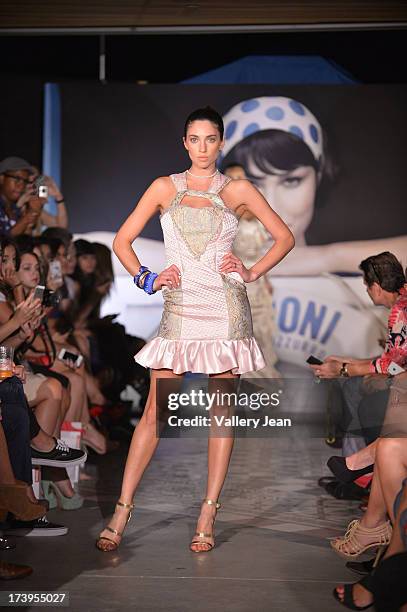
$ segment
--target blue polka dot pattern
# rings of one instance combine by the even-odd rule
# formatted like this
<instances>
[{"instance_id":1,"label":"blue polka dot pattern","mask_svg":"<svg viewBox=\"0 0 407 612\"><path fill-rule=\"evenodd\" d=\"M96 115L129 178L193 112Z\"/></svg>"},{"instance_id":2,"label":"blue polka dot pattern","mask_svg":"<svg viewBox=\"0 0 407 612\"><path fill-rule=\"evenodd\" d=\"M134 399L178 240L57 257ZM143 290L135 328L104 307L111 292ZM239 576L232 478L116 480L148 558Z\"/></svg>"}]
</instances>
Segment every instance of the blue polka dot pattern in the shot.
<instances>
[{"instance_id":1,"label":"blue polka dot pattern","mask_svg":"<svg viewBox=\"0 0 407 612\"><path fill-rule=\"evenodd\" d=\"M295 126L290 126L289 130L290 132L291 133L295 135L301 139L304 140L304 135L302 131L299 127L294 125Z\"/></svg>"},{"instance_id":2,"label":"blue polka dot pattern","mask_svg":"<svg viewBox=\"0 0 407 612\"><path fill-rule=\"evenodd\" d=\"M282 120L284 117L284 111L281 107L275 106L271 107L266 110L266 115L269 119L274 120Z\"/></svg>"},{"instance_id":3,"label":"blue polka dot pattern","mask_svg":"<svg viewBox=\"0 0 407 612\"><path fill-rule=\"evenodd\" d=\"M294 100L290 100L289 105L292 110L297 114L301 116L303 116L305 115L305 111L302 105L298 102Z\"/></svg>"},{"instance_id":4,"label":"blue polka dot pattern","mask_svg":"<svg viewBox=\"0 0 407 612\"><path fill-rule=\"evenodd\" d=\"M228 139L232 137L236 130L238 124L236 120L232 120L227 126L225 132L225 137Z\"/></svg>"},{"instance_id":5,"label":"blue polka dot pattern","mask_svg":"<svg viewBox=\"0 0 407 612\"><path fill-rule=\"evenodd\" d=\"M254 110L259 107L260 103L255 99L251 99L246 101L242 103L241 108L242 111L246 113Z\"/></svg>"},{"instance_id":6,"label":"blue polka dot pattern","mask_svg":"<svg viewBox=\"0 0 407 612\"><path fill-rule=\"evenodd\" d=\"M251 123L244 129L243 133L243 137L246 137L258 131L259 131L260 127L257 123Z\"/></svg>"},{"instance_id":7,"label":"blue polka dot pattern","mask_svg":"<svg viewBox=\"0 0 407 612\"><path fill-rule=\"evenodd\" d=\"M312 139L315 143L318 143L319 139L319 136L318 131L315 125L313 124L311 124L309 128L310 135Z\"/></svg>"},{"instance_id":8,"label":"blue polka dot pattern","mask_svg":"<svg viewBox=\"0 0 407 612\"><path fill-rule=\"evenodd\" d=\"M264 130L277 129L290 134L299 139L309 148L316 161L322 154L323 134L317 118L312 113L303 103L291 98L282 96L257 96L251 99L241 100L232 107L224 117L225 131L225 146L223 152L223 158L242 140Z\"/></svg>"}]
</instances>

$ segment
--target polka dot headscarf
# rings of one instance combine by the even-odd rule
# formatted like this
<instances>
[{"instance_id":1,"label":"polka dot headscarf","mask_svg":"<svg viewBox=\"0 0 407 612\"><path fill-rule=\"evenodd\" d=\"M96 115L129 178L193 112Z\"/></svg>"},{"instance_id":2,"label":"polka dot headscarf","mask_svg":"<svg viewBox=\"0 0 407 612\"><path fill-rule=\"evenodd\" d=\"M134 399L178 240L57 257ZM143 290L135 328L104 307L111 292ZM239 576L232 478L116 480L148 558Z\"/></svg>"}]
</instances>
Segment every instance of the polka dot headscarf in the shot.
<instances>
[{"instance_id":1,"label":"polka dot headscarf","mask_svg":"<svg viewBox=\"0 0 407 612\"><path fill-rule=\"evenodd\" d=\"M239 142L255 132L271 129L276 129L291 133L304 141L318 162L321 160L323 148L321 127L317 119L304 105L297 101L286 97L266 97L254 98L238 103L229 110L223 118L225 127L225 145L222 152L222 158Z\"/></svg>"}]
</instances>

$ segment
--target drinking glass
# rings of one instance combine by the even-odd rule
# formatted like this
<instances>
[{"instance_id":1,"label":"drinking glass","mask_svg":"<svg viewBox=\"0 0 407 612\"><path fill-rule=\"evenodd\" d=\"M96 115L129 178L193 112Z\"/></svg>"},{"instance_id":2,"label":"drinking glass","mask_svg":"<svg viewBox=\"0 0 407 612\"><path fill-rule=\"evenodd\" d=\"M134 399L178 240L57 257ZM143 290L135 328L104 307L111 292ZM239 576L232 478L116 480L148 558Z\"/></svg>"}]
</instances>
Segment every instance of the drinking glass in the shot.
<instances>
[{"instance_id":1,"label":"drinking glass","mask_svg":"<svg viewBox=\"0 0 407 612\"><path fill-rule=\"evenodd\" d=\"M14 349L11 347L0 345L0 380L13 376L13 365Z\"/></svg>"}]
</instances>

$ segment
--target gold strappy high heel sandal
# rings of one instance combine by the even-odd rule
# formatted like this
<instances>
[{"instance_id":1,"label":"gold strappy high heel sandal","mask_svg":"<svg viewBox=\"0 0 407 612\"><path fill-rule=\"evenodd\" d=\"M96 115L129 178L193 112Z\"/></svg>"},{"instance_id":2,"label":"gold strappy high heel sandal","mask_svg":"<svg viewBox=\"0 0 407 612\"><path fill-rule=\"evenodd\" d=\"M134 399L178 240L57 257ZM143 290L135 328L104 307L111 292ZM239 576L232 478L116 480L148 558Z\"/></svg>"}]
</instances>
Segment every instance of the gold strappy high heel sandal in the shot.
<instances>
[{"instance_id":1,"label":"gold strappy high heel sandal","mask_svg":"<svg viewBox=\"0 0 407 612\"><path fill-rule=\"evenodd\" d=\"M332 547L338 555L347 560L353 560L357 558L363 553L370 549L379 547L381 549L389 544L392 534L392 527L389 520L375 528L367 528L360 524L360 520L353 520L348 526L345 536L334 539L330 543Z\"/></svg>"},{"instance_id":2,"label":"gold strappy high heel sandal","mask_svg":"<svg viewBox=\"0 0 407 612\"><path fill-rule=\"evenodd\" d=\"M215 543L211 543L204 540L204 538L213 538L213 530L212 533L198 532L194 533L194 538L190 545L190 550L195 553L208 552L214 548ZM211 505L215 505L216 511L222 506L218 501L214 501L206 498L202 502ZM197 550L192 547L198 544L204 544L209 548L202 550ZM215 521L216 513L214 519L213 517L212 528Z\"/></svg>"},{"instance_id":3,"label":"gold strappy high heel sandal","mask_svg":"<svg viewBox=\"0 0 407 612\"><path fill-rule=\"evenodd\" d=\"M103 552L108 552L115 551L119 547L120 543L106 536L101 536L101 534L96 542L96 547ZM123 507L129 509L129 514L127 519L126 524L127 525L131 518L131 512L134 507L134 504L129 504L118 501L116 506ZM124 530L120 532L112 528L108 524L101 533L106 530L121 538ZM104 547L103 545L103 541L109 542L110 547Z\"/></svg>"}]
</instances>

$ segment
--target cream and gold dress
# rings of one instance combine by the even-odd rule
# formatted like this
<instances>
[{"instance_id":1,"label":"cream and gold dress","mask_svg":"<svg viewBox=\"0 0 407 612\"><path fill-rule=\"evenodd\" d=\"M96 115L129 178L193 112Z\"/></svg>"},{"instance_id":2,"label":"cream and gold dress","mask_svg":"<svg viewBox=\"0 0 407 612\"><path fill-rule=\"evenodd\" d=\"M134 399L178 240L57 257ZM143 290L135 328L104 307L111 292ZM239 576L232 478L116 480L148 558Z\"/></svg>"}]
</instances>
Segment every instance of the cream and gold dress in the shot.
<instances>
[{"instance_id":1,"label":"cream and gold dress","mask_svg":"<svg viewBox=\"0 0 407 612\"><path fill-rule=\"evenodd\" d=\"M219 272L223 256L231 251L238 227L238 216L223 203L220 193L230 179L218 172L207 192L188 189L186 172L170 176L178 192L170 206L160 217L164 238L167 267L174 264L181 270L181 285L177 288L163 287L164 308L158 334L135 355L135 360L143 366L156 369L171 369L175 373L192 372L214 374L231 370L236 375L263 369L265 365L262 353L253 335L252 320L245 284L238 272L224 273ZM186 195L202 198L202 205L198 208L182 203Z\"/></svg>"},{"instance_id":2,"label":"cream and gold dress","mask_svg":"<svg viewBox=\"0 0 407 612\"><path fill-rule=\"evenodd\" d=\"M253 333L262 351L266 363L265 368L248 375L247 378L270 378L281 377L275 366L277 359L273 344L273 338L276 332L271 284L265 274L257 280L247 285L247 293L251 310L253 325ZM233 246L233 253L241 259L244 265L249 268L264 256L265 252L270 248L271 237L260 221L255 218L249 220L241 218L239 223L238 230Z\"/></svg>"}]
</instances>

